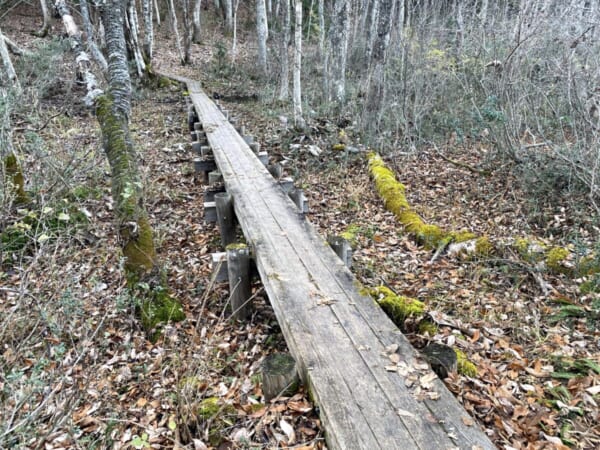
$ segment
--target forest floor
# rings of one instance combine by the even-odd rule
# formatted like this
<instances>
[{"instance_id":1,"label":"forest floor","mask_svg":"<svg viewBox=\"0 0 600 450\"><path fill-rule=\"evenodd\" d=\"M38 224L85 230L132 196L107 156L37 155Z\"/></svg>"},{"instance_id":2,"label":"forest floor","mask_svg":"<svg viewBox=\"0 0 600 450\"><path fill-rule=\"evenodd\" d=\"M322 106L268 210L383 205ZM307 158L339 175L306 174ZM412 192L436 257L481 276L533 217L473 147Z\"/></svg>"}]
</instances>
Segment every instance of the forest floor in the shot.
<instances>
[{"instance_id":1,"label":"forest floor","mask_svg":"<svg viewBox=\"0 0 600 450\"><path fill-rule=\"evenodd\" d=\"M168 327L155 345L148 341L134 314L134 300L127 293L112 222L110 180L94 115L82 105L83 90L73 83L72 56L67 50L54 62L59 74L35 106L36 114L13 117L15 146L21 155L29 189L36 192L36 203L25 208L2 209L2 230L21 229L28 242L18 250L0 253L0 448L323 448L325 444L316 409L303 392L265 404L258 379L263 356L286 347L261 283L254 284L256 312L246 324L227 321L227 284L211 283L210 254L221 250L216 226L203 224L203 188L193 174L183 94L177 86L154 90L136 87L131 128L142 159L147 202L171 290L185 304L187 320ZM383 285L423 301L432 317L442 317L437 328L423 335L406 323L406 333L418 349L432 339L462 349L477 368L477 376L453 375L445 382L501 449L572 448L591 449L600 447L600 367L599 294L581 289L590 279L540 269L534 262L509 254L468 257L442 255L418 245L384 206L373 185L358 134L328 118L309 118L309 131L297 132L283 119L287 110L261 93L261 81L244 70L253 51L241 35L236 67L228 61L219 42L229 42L216 32L201 45L193 47L193 64L182 69L166 26L157 35L155 67L203 81L209 94L218 94L268 152L307 193L311 211L308 217L324 234L351 232L354 243L354 272L366 287ZM467 229L498 243L524 238L550 246L593 248L599 232L578 198L533 201L511 165L499 159L490 146L480 141L413 152L398 152L385 160L407 187L408 201L425 220L448 229ZM38 26L35 13L20 7L1 25L4 33L21 45L33 48L32 33ZM485 175L448 162L449 158L490 172ZM62 35L62 23L54 21L52 35ZM343 129L345 150L334 150ZM24 82L43 78L31 71ZM317 157L308 150L311 145L323 150Z\"/></svg>"}]
</instances>

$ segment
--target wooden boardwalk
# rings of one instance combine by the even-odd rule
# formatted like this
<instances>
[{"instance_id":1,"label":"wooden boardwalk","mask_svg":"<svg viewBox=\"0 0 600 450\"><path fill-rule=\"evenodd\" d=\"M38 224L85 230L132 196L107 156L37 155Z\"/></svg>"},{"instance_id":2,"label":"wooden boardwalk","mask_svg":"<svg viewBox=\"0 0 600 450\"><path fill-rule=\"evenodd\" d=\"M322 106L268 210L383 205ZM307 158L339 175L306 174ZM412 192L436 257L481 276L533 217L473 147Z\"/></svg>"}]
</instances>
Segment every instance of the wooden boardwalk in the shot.
<instances>
[{"instance_id":1,"label":"wooden boardwalk","mask_svg":"<svg viewBox=\"0 0 600 450\"><path fill-rule=\"evenodd\" d=\"M359 293L357 280L279 186L239 134L194 80L172 77L187 84L189 95L205 132L228 192L233 196L235 212L248 244L252 248L260 275L291 353L297 362L301 377L318 405L326 433L328 448L348 450L365 449L491 449L496 448L455 398L423 362L408 341L373 300ZM400 361L395 371L389 354L396 346Z\"/></svg>"}]
</instances>

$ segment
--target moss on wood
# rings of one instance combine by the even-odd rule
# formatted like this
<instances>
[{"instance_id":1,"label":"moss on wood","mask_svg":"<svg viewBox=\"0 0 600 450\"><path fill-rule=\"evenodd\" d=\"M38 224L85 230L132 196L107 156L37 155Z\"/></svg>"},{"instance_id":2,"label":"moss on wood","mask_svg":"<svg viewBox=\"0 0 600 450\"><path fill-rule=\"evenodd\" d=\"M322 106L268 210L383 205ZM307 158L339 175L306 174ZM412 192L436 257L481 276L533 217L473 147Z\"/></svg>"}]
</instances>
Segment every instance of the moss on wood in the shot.
<instances>
[{"instance_id":1,"label":"moss on wood","mask_svg":"<svg viewBox=\"0 0 600 450\"><path fill-rule=\"evenodd\" d=\"M139 309L142 325L152 341L156 342L161 334L161 326L170 322L178 322L184 320L186 316L181 303L169 295L165 288L156 288L151 292L147 293L141 303Z\"/></svg>"},{"instance_id":2,"label":"moss on wood","mask_svg":"<svg viewBox=\"0 0 600 450\"><path fill-rule=\"evenodd\" d=\"M397 180L393 172L387 168L379 155L371 153L368 160L369 169L375 183L377 191L384 201L386 209L393 213L408 232L414 235L417 241L428 248L436 248L442 245L446 245L452 242L463 242L475 238L474 234L467 231L446 231L436 225L425 223L419 215L411 209L405 194L406 187Z\"/></svg>"},{"instance_id":3,"label":"moss on wood","mask_svg":"<svg viewBox=\"0 0 600 450\"><path fill-rule=\"evenodd\" d=\"M369 290L370 297L374 298L394 323L400 328L404 328L404 323L408 318L420 316L425 312L425 304L416 299L395 294L392 290L384 286L380 286Z\"/></svg>"},{"instance_id":4,"label":"moss on wood","mask_svg":"<svg viewBox=\"0 0 600 450\"><path fill-rule=\"evenodd\" d=\"M455 352L457 357L457 363L458 373L466 376L473 377L477 376L478 371L476 365L470 361L468 359L465 353L460 350L456 349L455 348Z\"/></svg>"},{"instance_id":5,"label":"moss on wood","mask_svg":"<svg viewBox=\"0 0 600 450\"><path fill-rule=\"evenodd\" d=\"M22 169L14 153L10 153L5 157L4 162L5 172L11 184L10 188L15 196L15 202L18 204L26 204L30 202L29 196L25 190L25 184Z\"/></svg>"}]
</instances>

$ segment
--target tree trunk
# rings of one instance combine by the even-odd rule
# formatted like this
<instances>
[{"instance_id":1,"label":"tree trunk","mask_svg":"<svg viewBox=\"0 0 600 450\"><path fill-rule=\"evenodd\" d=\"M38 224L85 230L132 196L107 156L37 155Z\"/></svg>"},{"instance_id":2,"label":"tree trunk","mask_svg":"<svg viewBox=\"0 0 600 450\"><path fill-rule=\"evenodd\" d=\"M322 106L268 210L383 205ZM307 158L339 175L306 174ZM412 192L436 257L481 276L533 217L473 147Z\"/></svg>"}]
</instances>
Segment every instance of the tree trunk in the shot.
<instances>
[{"instance_id":1,"label":"tree trunk","mask_svg":"<svg viewBox=\"0 0 600 450\"><path fill-rule=\"evenodd\" d=\"M142 0L142 13L144 24L144 33L143 50L145 58L148 63L152 60L153 52L153 40L154 36L153 23L153 9L152 0Z\"/></svg>"},{"instance_id":2,"label":"tree trunk","mask_svg":"<svg viewBox=\"0 0 600 450\"><path fill-rule=\"evenodd\" d=\"M240 0L234 0L233 7L232 20L232 24L233 36L232 41L231 62L235 61L237 53L237 13ZM226 0L227 4L230 0Z\"/></svg>"},{"instance_id":3,"label":"tree trunk","mask_svg":"<svg viewBox=\"0 0 600 450\"><path fill-rule=\"evenodd\" d=\"M267 46L268 30L266 8L265 0L256 0L256 21L258 44L258 64L262 74L266 76L267 72Z\"/></svg>"},{"instance_id":4,"label":"tree trunk","mask_svg":"<svg viewBox=\"0 0 600 450\"><path fill-rule=\"evenodd\" d=\"M39 37L45 37L47 34L49 30L50 26L50 21L47 3L45 2L48 0L40 0L40 3L43 16L43 23L42 28L35 34Z\"/></svg>"},{"instance_id":5,"label":"tree trunk","mask_svg":"<svg viewBox=\"0 0 600 450\"><path fill-rule=\"evenodd\" d=\"M389 44L392 23L391 19L394 14L394 8L395 0L381 0L377 28L377 34L373 49L372 58L370 63L367 97L366 105L363 120L366 129L373 131L377 131L380 113L384 97L385 80L384 69L387 58L387 51Z\"/></svg>"},{"instance_id":6,"label":"tree trunk","mask_svg":"<svg viewBox=\"0 0 600 450\"><path fill-rule=\"evenodd\" d=\"M193 39L192 37L193 42L199 44L201 41L201 0L195 0L194 6L193 17Z\"/></svg>"},{"instance_id":7,"label":"tree trunk","mask_svg":"<svg viewBox=\"0 0 600 450\"><path fill-rule=\"evenodd\" d=\"M236 2L236 4L238 0L222 0L225 13L225 29L227 33L232 32L234 25L233 10L233 6L232 1Z\"/></svg>"},{"instance_id":8,"label":"tree trunk","mask_svg":"<svg viewBox=\"0 0 600 450\"><path fill-rule=\"evenodd\" d=\"M293 83L293 98L294 120L295 126L304 128L304 121L302 115L301 92L301 69L302 47L302 0L295 0L295 35L294 58Z\"/></svg>"},{"instance_id":9,"label":"tree trunk","mask_svg":"<svg viewBox=\"0 0 600 450\"><path fill-rule=\"evenodd\" d=\"M93 30L90 18L88 5L87 0L80 0L80 10L82 18L82 22L86 36L86 42L89 49L94 59L100 66L104 71L107 70L108 66L107 62L104 56L100 51L94 40L93 35Z\"/></svg>"},{"instance_id":10,"label":"tree trunk","mask_svg":"<svg viewBox=\"0 0 600 450\"><path fill-rule=\"evenodd\" d=\"M171 17L171 25L175 39L176 46L180 60L180 64L185 64L185 57L181 43L181 41L178 29L178 24L176 12L173 0L168 0L169 10Z\"/></svg>"},{"instance_id":11,"label":"tree trunk","mask_svg":"<svg viewBox=\"0 0 600 450\"><path fill-rule=\"evenodd\" d=\"M128 0L127 5L126 23L128 32L127 35L132 55L135 62L139 79L143 77L146 71L146 67L139 42L139 24L136 7L135 6L135 0Z\"/></svg>"},{"instance_id":12,"label":"tree trunk","mask_svg":"<svg viewBox=\"0 0 600 450\"><path fill-rule=\"evenodd\" d=\"M350 2L345 0L335 0L332 13L329 33L330 49L333 58L330 70L330 85L333 92L328 95L329 99L332 100L337 108L341 108L345 100L346 93L345 80L346 67L348 48L348 39L350 20Z\"/></svg>"},{"instance_id":13,"label":"tree trunk","mask_svg":"<svg viewBox=\"0 0 600 450\"><path fill-rule=\"evenodd\" d=\"M9 54L4 37L0 28L0 58L2 62L4 70L4 75L9 83L18 88L21 88Z\"/></svg>"},{"instance_id":14,"label":"tree trunk","mask_svg":"<svg viewBox=\"0 0 600 450\"><path fill-rule=\"evenodd\" d=\"M282 35L279 40L280 50L280 81L279 100L286 101L289 96L289 66L288 47L290 38L291 14L290 0L281 0L283 3L280 8L281 18L281 30Z\"/></svg>"},{"instance_id":15,"label":"tree trunk","mask_svg":"<svg viewBox=\"0 0 600 450\"><path fill-rule=\"evenodd\" d=\"M161 23L160 10L158 4L158 0L150 0L153 2L155 14L156 22L158 27L160 27Z\"/></svg>"},{"instance_id":16,"label":"tree trunk","mask_svg":"<svg viewBox=\"0 0 600 450\"><path fill-rule=\"evenodd\" d=\"M189 11L190 11L190 0L182 0L183 24L184 33L183 42L183 47L184 53L183 64L186 65L191 62L191 47L193 36L193 31L192 22Z\"/></svg>"}]
</instances>

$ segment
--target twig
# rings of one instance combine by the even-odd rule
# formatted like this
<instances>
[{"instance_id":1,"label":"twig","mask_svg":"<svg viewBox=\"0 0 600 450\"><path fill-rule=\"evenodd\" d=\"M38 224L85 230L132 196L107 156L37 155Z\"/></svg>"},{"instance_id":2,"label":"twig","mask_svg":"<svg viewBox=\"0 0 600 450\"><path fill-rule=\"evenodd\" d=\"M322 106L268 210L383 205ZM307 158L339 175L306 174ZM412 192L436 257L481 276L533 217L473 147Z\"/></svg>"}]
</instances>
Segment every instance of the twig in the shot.
<instances>
[{"instance_id":1,"label":"twig","mask_svg":"<svg viewBox=\"0 0 600 450\"><path fill-rule=\"evenodd\" d=\"M473 167L468 164L448 158L440 151L435 143L431 143L434 149L439 156L444 160L458 167L466 169L473 173L485 176L490 176L491 172L487 170L478 169Z\"/></svg>"}]
</instances>

